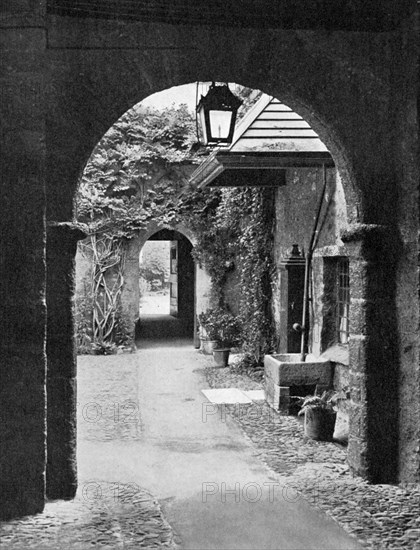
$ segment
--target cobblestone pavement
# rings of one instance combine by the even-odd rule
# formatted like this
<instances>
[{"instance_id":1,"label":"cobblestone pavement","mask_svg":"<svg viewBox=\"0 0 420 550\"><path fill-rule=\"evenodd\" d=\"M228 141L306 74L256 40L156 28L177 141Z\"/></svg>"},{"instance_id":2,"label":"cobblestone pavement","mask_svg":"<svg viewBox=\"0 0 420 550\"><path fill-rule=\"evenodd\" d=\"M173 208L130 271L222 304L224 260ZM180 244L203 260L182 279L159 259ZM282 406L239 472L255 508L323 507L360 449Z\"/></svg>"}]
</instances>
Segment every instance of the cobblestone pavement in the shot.
<instances>
[{"instance_id":1,"label":"cobblestone pavement","mask_svg":"<svg viewBox=\"0 0 420 550\"><path fill-rule=\"evenodd\" d=\"M0 548L7 550L30 550L34 549L45 550L85 550L89 548L117 549L166 548L175 548L172 531L163 517L159 505L149 493L134 484L128 485L116 484L97 480L83 484L76 498L71 501L56 501L47 503L43 513L0 523Z\"/></svg>"},{"instance_id":2,"label":"cobblestone pavement","mask_svg":"<svg viewBox=\"0 0 420 550\"><path fill-rule=\"evenodd\" d=\"M253 443L260 458L267 466L280 475L280 482L285 483L284 498L292 500L304 498L330 515L348 532L357 537L364 547L377 550L388 549L420 550L420 484L396 485L371 485L361 479L352 476L346 463L346 449L334 443L312 441L303 435L303 426L295 416L280 416L265 403L250 405L225 405L227 413L233 417ZM206 375L209 385L214 388L233 387L241 389L262 389L260 384L227 368L215 368L209 365L206 369Z\"/></svg>"},{"instance_id":3,"label":"cobblestone pavement","mask_svg":"<svg viewBox=\"0 0 420 550\"><path fill-rule=\"evenodd\" d=\"M279 416L264 404L230 406L226 411L241 426L244 433L253 443L256 456L278 474L283 490L284 500L294 501L303 498L326 512L351 534L355 535L367 548L420 550L420 486L373 486L351 476L345 462L345 449L331 443L314 442L304 437L302 427L295 417ZM176 548L175 538L154 497L142 487L143 481L131 482L129 477L115 470L115 478L102 475L96 462L88 477L81 479L78 495L73 501L48 502L43 513L7 522L0 523L0 549L58 550L96 548ZM92 445L114 445L128 452L128 445L137 445L144 436L144 424L138 401L139 372L128 361L115 363L116 358L111 356L93 360L79 371L79 444L90 452ZM228 369L211 368L212 359L202 357L207 364L206 375L211 387L236 387L242 389L260 389L260 383ZM107 456L105 462L111 462L111 458ZM121 481L110 482L113 478Z\"/></svg>"},{"instance_id":4,"label":"cobblestone pavement","mask_svg":"<svg viewBox=\"0 0 420 550\"><path fill-rule=\"evenodd\" d=\"M78 494L74 500L47 502L43 513L0 523L0 548L6 550L20 549L25 550L85 550L89 548L126 549L175 548L172 530L164 518L158 503L150 493L132 481L113 481L91 477L87 479L80 479ZM123 446L141 439L143 427L137 396L138 370L133 367L133 361L119 360L117 355L103 357L85 356L78 359L81 364L78 375L78 436L79 448L85 443L103 443Z\"/></svg>"}]
</instances>

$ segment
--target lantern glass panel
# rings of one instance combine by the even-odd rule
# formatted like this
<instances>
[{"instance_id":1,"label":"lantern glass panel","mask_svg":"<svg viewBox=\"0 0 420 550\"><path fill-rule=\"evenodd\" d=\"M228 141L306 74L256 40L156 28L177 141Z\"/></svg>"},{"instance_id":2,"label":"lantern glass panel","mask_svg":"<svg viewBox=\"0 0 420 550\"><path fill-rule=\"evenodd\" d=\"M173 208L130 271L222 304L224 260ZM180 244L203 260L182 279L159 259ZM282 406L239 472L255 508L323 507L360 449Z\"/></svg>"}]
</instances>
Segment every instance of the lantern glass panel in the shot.
<instances>
[{"instance_id":1,"label":"lantern glass panel","mask_svg":"<svg viewBox=\"0 0 420 550\"><path fill-rule=\"evenodd\" d=\"M232 111L214 110L209 111L210 126L211 140L225 139L224 140L228 138L230 131L231 124L233 112Z\"/></svg>"},{"instance_id":2,"label":"lantern glass panel","mask_svg":"<svg viewBox=\"0 0 420 550\"><path fill-rule=\"evenodd\" d=\"M202 141L204 145L208 145L208 137L207 132L206 115L205 110L202 106L198 111L199 121L201 129L202 135Z\"/></svg>"}]
</instances>

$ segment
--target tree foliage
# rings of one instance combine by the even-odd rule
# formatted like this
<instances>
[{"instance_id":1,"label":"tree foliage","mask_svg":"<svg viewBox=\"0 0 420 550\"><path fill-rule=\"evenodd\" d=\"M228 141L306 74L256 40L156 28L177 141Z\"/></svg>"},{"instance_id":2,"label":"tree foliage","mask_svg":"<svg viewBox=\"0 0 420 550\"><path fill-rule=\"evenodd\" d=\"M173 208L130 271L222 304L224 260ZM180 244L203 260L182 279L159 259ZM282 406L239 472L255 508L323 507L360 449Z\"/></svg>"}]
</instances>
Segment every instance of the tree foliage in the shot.
<instances>
[{"instance_id":1,"label":"tree foliage","mask_svg":"<svg viewBox=\"0 0 420 550\"><path fill-rule=\"evenodd\" d=\"M185 104L169 106L163 109L156 109L138 104L122 116L108 131L95 148L87 164L81 179L76 200L76 216L78 220L89 224L93 232L111 232L113 236L131 237L134 232L145 227L150 220L160 219L165 223L172 223L180 210L184 210L185 195L179 200L180 192L185 188L188 178L188 166L199 163L208 151L204 150L192 153L192 146L197 140L195 115ZM243 99L243 104L238 114L239 120L261 96L261 92L236 85L234 92ZM195 192L189 188L188 192L196 199Z\"/></svg>"},{"instance_id":2,"label":"tree foliage","mask_svg":"<svg viewBox=\"0 0 420 550\"><path fill-rule=\"evenodd\" d=\"M145 227L147 222L158 217L163 217L169 222L174 213L177 195L186 181L186 166L195 160L188 152L195 138L195 119L184 104L178 107L168 107L162 111L138 106L127 112L105 135L93 152L82 177L76 203L77 219L89 224L93 232L103 232L110 231L114 235L131 237L134 231Z\"/></svg>"},{"instance_id":3,"label":"tree foliage","mask_svg":"<svg viewBox=\"0 0 420 550\"><path fill-rule=\"evenodd\" d=\"M165 285L168 285L170 270L169 246L167 241L147 241L143 247L140 268L140 276L147 280L148 286L151 290L164 288Z\"/></svg>"},{"instance_id":4,"label":"tree foliage","mask_svg":"<svg viewBox=\"0 0 420 550\"><path fill-rule=\"evenodd\" d=\"M195 118L185 105L158 110L138 106L126 113L105 135L93 152L82 177L76 202L77 220L88 224L91 234L84 246L89 248L93 265L90 289L86 292L92 296L91 301L78 301L83 307L83 315L79 312L78 321L80 349L84 351L90 346L99 353L109 352L112 344L130 345L128 336L130 329L121 313L120 300L123 283L124 242L134 236L138 230L145 228L150 221L166 224L174 223L179 192L186 183L187 169L195 159L189 152L195 137ZM91 310L87 307L91 302Z\"/></svg>"}]
</instances>

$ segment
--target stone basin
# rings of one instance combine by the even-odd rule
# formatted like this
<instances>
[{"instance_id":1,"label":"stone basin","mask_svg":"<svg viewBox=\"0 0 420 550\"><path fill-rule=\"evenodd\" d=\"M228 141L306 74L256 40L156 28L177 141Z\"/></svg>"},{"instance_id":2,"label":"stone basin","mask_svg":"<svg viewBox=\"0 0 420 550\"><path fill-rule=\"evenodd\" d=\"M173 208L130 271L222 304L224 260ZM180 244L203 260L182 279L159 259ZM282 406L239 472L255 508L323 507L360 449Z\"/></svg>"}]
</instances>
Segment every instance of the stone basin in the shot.
<instances>
[{"instance_id":1,"label":"stone basin","mask_svg":"<svg viewBox=\"0 0 420 550\"><path fill-rule=\"evenodd\" d=\"M311 356L307 356L307 361L301 361L301 356L297 353L286 354L266 355L264 359L264 388L267 403L276 410L288 414L290 402L290 387L306 386L311 385L318 386L319 390L326 389L331 386L333 373L331 361L323 359L317 359Z\"/></svg>"},{"instance_id":2,"label":"stone basin","mask_svg":"<svg viewBox=\"0 0 420 550\"><path fill-rule=\"evenodd\" d=\"M311 357L308 361L302 362L298 353L287 354L266 355L264 359L264 366L265 376L270 378L275 385L282 386L294 386L315 384L326 385L330 385L332 373L332 366L330 361L323 359L317 360Z\"/></svg>"}]
</instances>

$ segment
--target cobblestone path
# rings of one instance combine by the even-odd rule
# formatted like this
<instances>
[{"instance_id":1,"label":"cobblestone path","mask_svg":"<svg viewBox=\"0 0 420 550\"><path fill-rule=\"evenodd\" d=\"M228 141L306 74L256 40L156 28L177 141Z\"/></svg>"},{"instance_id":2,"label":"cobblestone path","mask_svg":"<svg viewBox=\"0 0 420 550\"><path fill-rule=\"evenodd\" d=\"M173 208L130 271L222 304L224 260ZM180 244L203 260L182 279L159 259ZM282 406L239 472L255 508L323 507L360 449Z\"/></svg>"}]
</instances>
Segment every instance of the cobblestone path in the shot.
<instances>
[{"instance_id":1,"label":"cobblestone path","mask_svg":"<svg viewBox=\"0 0 420 550\"><path fill-rule=\"evenodd\" d=\"M72 501L58 501L47 503L43 513L18 519L0 524L0 548L7 550L30 550L34 549L45 550L85 550L89 548L125 549L158 548L174 548L172 532L168 524L163 517L158 503L148 492L134 485L126 485L110 483L106 481L98 481L83 484L80 489L76 498Z\"/></svg>"},{"instance_id":2,"label":"cobblestone path","mask_svg":"<svg viewBox=\"0 0 420 550\"><path fill-rule=\"evenodd\" d=\"M78 444L79 490L76 500L67 502L59 501L47 503L44 513L1 524L1 549L66 550L92 548L171 548L177 544L187 550L230 549L356 550L361 546L333 521L303 499L296 502L290 482L290 475L297 470L294 457L301 457L300 439L292 444L296 426L289 426L290 434L285 433L290 455L281 457L271 452L270 437L278 436L264 420L243 421L236 419L242 427L253 424L260 441L253 444L230 418L219 418L201 392L206 387L205 370L210 361L188 345L182 343L141 349L134 354L100 357L80 357L78 363ZM271 456L278 460L280 477L262 463Z\"/></svg>"},{"instance_id":3,"label":"cobblestone path","mask_svg":"<svg viewBox=\"0 0 420 550\"><path fill-rule=\"evenodd\" d=\"M0 548L7 550L84 550L89 548L128 549L155 548L171 548L175 546L171 528L163 516L158 502L151 494L130 477L120 476L118 471L105 477L101 471L96 475L94 463L93 474L88 477L81 475L77 497L71 501L56 501L47 503L43 513L7 522L0 523ZM142 424L137 391L139 383L135 355L113 356L104 357L90 356L79 357L78 387L78 423L79 463L81 467L90 458L86 454L84 445L106 445L119 448L120 453L126 452L122 446L142 440Z\"/></svg>"},{"instance_id":4,"label":"cobblestone path","mask_svg":"<svg viewBox=\"0 0 420 550\"><path fill-rule=\"evenodd\" d=\"M303 427L295 416L280 416L264 403L238 406L225 406L225 410L240 426L258 450L259 458L275 472L279 473L286 487L289 498L303 498L324 511L338 522L347 531L357 537L366 548L378 550L420 550L420 484L384 485L371 485L361 479L352 476L346 463L346 449L334 443L313 441L303 435ZM205 375L212 388L234 387L247 390L262 388L259 383L228 368L215 369L209 360Z\"/></svg>"}]
</instances>

